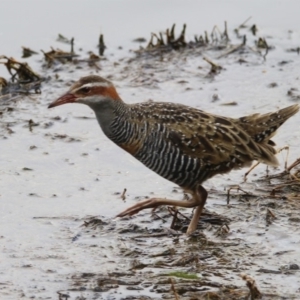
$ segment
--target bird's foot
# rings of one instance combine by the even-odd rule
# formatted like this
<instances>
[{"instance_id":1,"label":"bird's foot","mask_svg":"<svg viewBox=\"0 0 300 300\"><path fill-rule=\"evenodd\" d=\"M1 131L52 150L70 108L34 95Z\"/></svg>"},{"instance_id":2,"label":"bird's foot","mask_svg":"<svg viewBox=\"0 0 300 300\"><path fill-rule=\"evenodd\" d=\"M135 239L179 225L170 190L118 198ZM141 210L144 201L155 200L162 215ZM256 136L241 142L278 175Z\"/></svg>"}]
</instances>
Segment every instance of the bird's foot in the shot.
<instances>
[{"instance_id":1,"label":"bird's foot","mask_svg":"<svg viewBox=\"0 0 300 300\"><path fill-rule=\"evenodd\" d=\"M166 199L154 198L150 198L152 199L147 199L136 204L132 206L120 213L115 217L118 217L131 216L137 213L142 210L149 208L155 208L163 204L160 202Z\"/></svg>"}]
</instances>

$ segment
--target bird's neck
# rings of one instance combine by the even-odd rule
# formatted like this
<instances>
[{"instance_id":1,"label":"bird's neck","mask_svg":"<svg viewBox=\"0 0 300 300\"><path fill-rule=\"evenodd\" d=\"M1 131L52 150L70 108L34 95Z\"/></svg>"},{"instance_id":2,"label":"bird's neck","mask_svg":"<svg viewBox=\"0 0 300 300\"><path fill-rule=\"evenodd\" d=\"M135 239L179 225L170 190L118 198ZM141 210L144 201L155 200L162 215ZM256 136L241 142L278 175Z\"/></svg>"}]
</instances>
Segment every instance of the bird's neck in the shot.
<instances>
[{"instance_id":1,"label":"bird's neck","mask_svg":"<svg viewBox=\"0 0 300 300\"><path fill-rule=\"evenodd\" d=\"M115 142L116 142L116 136L125 124L126 120L128 119L128 115L130 110L128 105L121 100L116 101L108 100L110 101L105 101L98 105L92 108L94 111L99 124L105 135Z\"/></svg>"}]
</instances>

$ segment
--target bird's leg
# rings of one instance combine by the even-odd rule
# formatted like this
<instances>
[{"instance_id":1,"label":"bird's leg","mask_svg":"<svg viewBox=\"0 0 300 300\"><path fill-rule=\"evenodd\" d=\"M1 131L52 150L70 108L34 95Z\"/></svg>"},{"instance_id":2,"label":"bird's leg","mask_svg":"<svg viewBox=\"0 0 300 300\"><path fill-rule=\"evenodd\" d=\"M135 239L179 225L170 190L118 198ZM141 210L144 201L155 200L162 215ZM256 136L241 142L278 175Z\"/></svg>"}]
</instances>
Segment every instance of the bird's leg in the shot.
<instances>
[{"instance_id":1,"label":"bird's leg","mask_svg":"<svg viewBox=\"0 0 300 300\"><path fill-rule=\"evenodd\" d=\"M201 185L198 185L196 189L196 193L193 196L193 197L196 201L198 204L198 205L195 210L191 221L189 225L186 233L188 235L192 233L196 230L204 205L205 205L208 193L207 192Z\"/></svg>"},{"instance_id":2,"label":"bird's leg","mask_svg":"<svg viewBox=\"0 0 300 300\"><path fill-rule=\"evenodd\" d=\"M194 207L198 205L198 202L194 200L194 198L193 197L190 201L180 200L182 201L160 198L150 198L152 199L147 199L136 204L130 207L119 214L115 217L123 217L129 215L133 215L137 213L142 210L150 208L157 208L158 206L165 205L171 206L190 207Z\"/></svg>"},{"instance_id":3,"label":"bird's leg","mask_svg":"<svg viewBox=\"0 0 300 300\"><path fill-rule=\"evenodd\" d=\"M200 184L196 189L191 200L187 201L183 200L179 201L180 200L175 200L159 198L155 198L147 199L136 204L130 207L119 214L115 217L123 217L128 215L130 216L135 214L144 209L153 208L163 205L175 206L191 208L197 206L190 224L186 233L191 234L196 229L202 210L206 201L207 196L207 192Z\"/></svg>"}]
</instances>

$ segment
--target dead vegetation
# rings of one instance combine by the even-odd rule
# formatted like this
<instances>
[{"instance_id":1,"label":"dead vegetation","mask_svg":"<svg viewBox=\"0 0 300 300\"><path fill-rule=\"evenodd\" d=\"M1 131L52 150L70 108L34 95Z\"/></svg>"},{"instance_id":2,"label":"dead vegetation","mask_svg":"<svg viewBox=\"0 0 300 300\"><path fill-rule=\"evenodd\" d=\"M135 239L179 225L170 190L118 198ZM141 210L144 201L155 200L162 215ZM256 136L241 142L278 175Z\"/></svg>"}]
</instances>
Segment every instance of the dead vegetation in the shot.
<instances>
[{"instance_id":1,"label":"dead vegetation","mask_svg":"<svg viewBox=\"0 0 300 300\"><path fill-rule=\"evenodd\" d=\"M139 69L143 68L140 64L141 60L158 59L161 64L179 59L186 60L188 56L201 56L205 62L209 64L211 68L204 76L211 79L225 69L216 61L235 54L239 57L238 62L243 63L247 61L243 57L248 54L253 54L259 58L266 59L268 52L275 48L269 45L264 37L257 37L253 46L247 46L247 35L252 33L253 36L257 36L259 29L254 23L251 27L246 25L251 18L249 18L234 30L235 35L242 41L237 45L232 44L226 20L222 31L218 26L214 26L210 32L205 30L202 34L195 35L193 40L188 41L186 37L187 25L184 24L179 35L176 35L176 23L166 30L156 33L152 33L146 47L141 47L133 52L137 55L133 58L128 59L127 63L131 64L135 63ZM57 41L70 46L70 50L67 51L50 47L50 50L41 50L43 57L43 67L48 68L56 68L61 65L72 64L77 67L80 65L85 64L97 71L101 70L100 62L107 59L104 54L107 48L104 41L104 35L100 33L97 46L98 55L89 50L85 58L75 49L75 38L68 38L61 34L58 34ZM0 95L10 95L4 99L18 95L27 95L31 93L39 93L43 77L32 70L27 62L21 62L3 55L0 58L0 63L6 67L10 75L10 79L0 78ZM139 80L144 85L155 85L155 78L146 71L133 80L138 84ZM39 53L25 46L22 46L23 58L28 58ZM292 89L288 92L288 96L296 100L298 99L297 90ZM59 73L56 71L55 78L59 79ZM137 41L144 41L144 39L137 39ZM155 64L150 67L156 69ZM147 62L145 68L149 67ZM209 54L214 57L208 57Z\"/></svg>"},{"instance_id":2,"label":"dead vegetation","mask_svg":"<svg viewBox=\"0 0 300 300\"><path fill-rule=\"evenodd\" d=\"M244 23L234 30L237 37L241 40L241 44L235 45L231 44L226 21L224 23L224 31L220 30L218 26L214 26L210 33L210 34L206 31L202 34L194 36L194 40L190 41L187 41L185 36L187 27L185 23L182 29L180 35L176 38L175 31L176 24L173 24L171 28L167 28L164 32L152 33L149 42L145 48L141 47L136 51L137 57L141 57L145 58L146 55L161 58L164 54L174 50L177 51L181 51L191 49L193 50L195 54L201 54L202 51L213 51L224 52L217 56L218 59L226 57L234 53L253 53L261 57L265 60L269 50L274 49L274 47L269 46L265 38L260 36L255 42L255 47L247 46L247 33L241 35L240 32L248 28L255 36L258 30L255 24L251 26L247 27L246 24L250 19L249 17ZM260 50L261 49L265 51L263 54ZM201 49L201 52L194 50Z\"/></svg>"},{"instance_id":3,"label":"dead vegetation","mask_svg":"<svg viewBox=\"0 0 300 300\"><path fill-rule=\"evenodd\" d=\"M23 63L18 61L13 58L9 58L5 56L0 56L0 64L4 65L11 76L9 81L4 78L0 78L0 101L15 99L19 95L24 95L37 94L41 93L40 88L42 79L40 75L33 71L27 63Z\"/></svg>"}]
</instances>

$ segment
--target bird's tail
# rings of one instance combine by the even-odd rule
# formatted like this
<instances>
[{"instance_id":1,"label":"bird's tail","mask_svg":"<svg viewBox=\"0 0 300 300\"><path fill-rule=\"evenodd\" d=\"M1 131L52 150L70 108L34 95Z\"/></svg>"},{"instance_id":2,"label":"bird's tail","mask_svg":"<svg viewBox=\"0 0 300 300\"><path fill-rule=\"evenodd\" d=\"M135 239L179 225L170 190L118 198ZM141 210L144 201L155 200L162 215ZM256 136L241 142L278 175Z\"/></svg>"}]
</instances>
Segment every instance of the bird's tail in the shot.
<instances>
[{"instance_id":1,"label":"bird's tail","mask_svg":"<svg viewBox=\"0 0 300 300\"><path fill-rule=\"evenodd\" d=\"M267 143L273 146L275 145L270 139L275 135L276 131L282 124L299 111L299 106L300 105L297 104L281 109L275 112L264 114L255 114L245 117L239 118L240 126L252 137L255 142L260 143Z\"/></svg>"}]
</instances>

